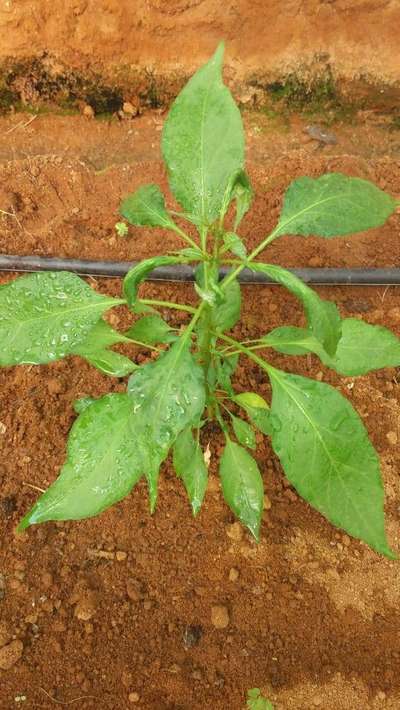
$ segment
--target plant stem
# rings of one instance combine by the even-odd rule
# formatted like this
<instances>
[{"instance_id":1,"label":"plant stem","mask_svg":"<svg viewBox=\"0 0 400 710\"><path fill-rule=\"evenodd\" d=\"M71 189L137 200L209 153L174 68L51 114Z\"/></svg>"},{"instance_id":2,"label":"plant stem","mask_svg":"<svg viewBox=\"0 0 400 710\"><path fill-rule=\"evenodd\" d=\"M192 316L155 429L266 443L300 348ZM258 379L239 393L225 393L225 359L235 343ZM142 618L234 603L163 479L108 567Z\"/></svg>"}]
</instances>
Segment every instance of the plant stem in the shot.
<instances>
[{"instance_id":1,"label":"plant stem","mask_svg":"<svg viewBox=\"0 0 400 710\"><path fill-rule=\"evenodd\" d=\"M165 301L150 299L139 299L139 303L146 305L154 305L159 307L163 307L175 310L179 310L187 312L192 314L196 313L196 309L190 306L178 304L173 302Z\"/></svg>"},{"instance_id":2,"label":"plant stem","mask_svg":"<svg viewBox=\"0 0 400 710\"><path fill-rule=\"evenodd\" d=\"M280 229L279 224L249 255L244 262L239 263L239 265L225 278L221 284L221 288L225 289L252 260L270 243L279 236L279 231Z\"/></svg>"},{"instance_id":3,"label":"plant stem","mask_svg":"<svg viewBox=\"0 0 400 710\"><path fill-rule=\"evenodd\" d=\"M177 225L174 222L172 227L170 224L170 228L182 238L188 244L196 249L198 249L198 244Z\"/></svg>"},{"instance_id":4,"label":"plant stem","mask_svg":"<svg viewBox=\"0 0 400 710\"><path fill-rule=\"evenodd\" d=\"M264 360L253 353L252 350L243 345L238 341L230 337L220 333L219 332L218 337L236 347L237 351L246 355L260 366L264 370L269 374L275 369Z\"/></svg>"}]
</instances>

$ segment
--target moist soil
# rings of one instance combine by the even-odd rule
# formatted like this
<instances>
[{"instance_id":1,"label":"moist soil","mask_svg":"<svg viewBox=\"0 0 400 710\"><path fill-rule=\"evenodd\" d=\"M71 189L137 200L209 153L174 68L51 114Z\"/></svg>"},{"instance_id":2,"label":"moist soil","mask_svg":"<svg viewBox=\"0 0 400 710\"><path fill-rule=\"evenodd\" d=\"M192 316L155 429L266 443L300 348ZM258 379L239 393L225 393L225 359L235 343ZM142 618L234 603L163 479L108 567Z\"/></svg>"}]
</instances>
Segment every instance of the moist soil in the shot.
<instances>
[{"instance_id":1,"label":"moist soil","mask_svg":"<svg viewBox=\"0 0 400 710\"><path fill-rule=\"evenodd\" d=\"M0 672L0 708L53 708L58 705L106 710L135 707L145 710L242 710L248 688L260 687L279 710L400 708L400 586L397 562L386 560L333 527L301 500L285 479L267 438L258 437L257 459L264 478L266 497L260 544L256 544L224 505L216 472L223 441L211 427L203 431L203 442L211 451L209 488L200 515L193 520L183 489L168 461L162 468L157 512L150 517L145 483L141 482L125 500L96 518L80 522L48 523L16 536L15 525L43 489L54 480L64 459L67 435L75 416L72 404L78 398L125 390L125 380L109 379L76 357L48 365L8 368L0 371L0 658L9 668ZM166 190L167 180L159 161L158 146L162 117L156 114L127 123L101 124L78 118L40 117L24 129L24 115L0 120L0 208L14 215L0 218L0 252L134 260L178 247L180 242L161 230L131 229L128 238L118 238L114 229L120 197L145 182L157 182ZM370 179L396 196L400 194L398 138L373 124L336 128L340 142L325 148L305 141L302 123L294 120L284 131L250 114L246 119L249 139L249 170L256 192L255 206L240 230L250 248L275 224L285 188L295 176L337 171ZM322 367L316 357L288 357L268 352L271 361L279 367L327 382L338 388L360 413L381 459L386 496L387 535L393 548L399 552L400 371L390 368L358 378L342 378ZM400 218L395 214L383 228L349 238L323 240L288 237L274 243L265 259L288 266L398 266ZM279 287L244 287L242 318L234 337L254 338L281 324L303 324L301 311L296 301ZM318 288L320 295L336 300L342 315L385 325L400 336L400 294L397 288ZM269 399L269 383L254 365L243 359L238 369L235 386L240 391L254 389ZM194 302L192 285L146 283L143 290L147 297ZM92 287L117 296L122 283L112 279L89 279ZM114 327L126 327L134 318L124 307L107 315ZM130 353L138 363L151 358L149 350L131 349ZM181 316L167 310L162 314L178 327L183 324ZM3 273L2 284L16 275Z\"/></svg>"}]
</instances>

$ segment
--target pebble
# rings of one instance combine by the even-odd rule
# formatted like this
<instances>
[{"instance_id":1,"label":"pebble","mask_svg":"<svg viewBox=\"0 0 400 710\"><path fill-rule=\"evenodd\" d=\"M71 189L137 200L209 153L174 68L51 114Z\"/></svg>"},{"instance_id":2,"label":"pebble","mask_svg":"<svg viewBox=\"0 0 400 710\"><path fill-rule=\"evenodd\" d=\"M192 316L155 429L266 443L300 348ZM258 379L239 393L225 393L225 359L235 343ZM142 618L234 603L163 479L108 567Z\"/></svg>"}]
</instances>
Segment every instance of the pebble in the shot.
<instances>
[{"instance_id":1,"label":"pebble","mask_svg":"<svg viewBox=\"0 0 400 710\"><path fill-rule=\"evenodd\" d=\"M135 703L139 702L140 698L139 694L136 692L131 692L128 697L129 702L134 703Z\"/></svg>"},{"instance_id":2,"label":"pebble","mask_svg":"<svg viewBox=\"0 0 400 710\"><path fill-rule=\"evenodd\" d=\"M323 699L320 697L318 696L314 698L313 703L314 707L318 707L322 706L323 702Z\"/></svg>"},{"instance_id":3,"label":"pebble","mask_svg":"<svg viewBox=\"0 0 400 710\"><path fill-rule=\"evenodd\" d=\"M271 502L268 496L265 493L264 497L263 508L265 510L270 510L271 508Z\"/></svg>"},{"instance_id":4,"label":"pebble","mask_svg":"<svg viewBox=\"0 0 400 710\"><path fill-rule=\"evenodd\" d=\"M227 532L228 537L235 541L241 541L243 537L243 528L239 522L235 522L227 527L226 534Z\"/></svg>"},{"instance_id":5,"label":"pebble","mask_svg":"<svg viewBox=\"0 0 400 710\"><path fill-rule=\"evenodd\" d=\"M387 440L388 440L391 445L396 445L398 442L398 437L395 431L389 431L386 435Z\"/></svg>"},{"instance_id":6,"label":"pebble","mask_svg":"<svg viewBox=\"0 0 400 710\"><path fill-rule=\"evenodd\" d=\"M75 608L74 614L76 618L82 621L88 621L95 615L96 611L96 607L94 595L92 593L88 593L79 600Z\"/></svg>"},{"instance_id":7,"label":"pebble","mask_svg":"<svg viewBox=\"0 0 400 710\"><path fill-rule=\"evenodd\" d=\"M240 574L238 569L236 568L231 568L229 571L229 580L232 582L234 582L238 580Z\"/></svg>"},{"instance_id":8,"label":"pebble","mask_svg":"<svg viewBox=\"0 0 400 710\"><path fill-rule=\"evenodd\" d=\"M229 613L227 607L222 605L216 605L211 607L211 621L214 627L222 629L228 626L230 621L229 617Z\"/></svg>"},{"instance_id":9,"label":"pebble","mask_svg":"<svg viewBox=\"0 0 400 710\"><path fill-rule=\"evenodd\" d=\"M393 307L395 308L390 309L387 314L389 318L393 319L394 320L399 320L400 318L400 308L398 307Z\"/></svg>"},{"instance_id":10,"label":"pebble","mask_svg":"<svg viewBox=\"0 0 400 710\"><path fill-rule=\"evenodd\" d=\"M83 108L82 114L88 119L90 119L94 118L95 114L94 109L88 104L86 104Z\"/></svg>"},{"instance_id":11,"label":"pebble","mask_svg":"<svg viewBox=\"0 0 400 710\"><path fill-rule=\"evenodd\" d=\"M4 670L8 670L12 668L18 661L21 657L23 652L23 643L19 640L15 640L10 643L4 646L0 650L0 669Z\"/></svg>"},{"instance_id":12,"label":"pebble","mask_svg":"<svg viewBox=\"0 0 400 710\"><path fill-rule=\"evenodd\" d=\"M115 555L117 561L123 561L127 559L127 553L123 551L117 551Z\"/></svg>"}]
</instances>

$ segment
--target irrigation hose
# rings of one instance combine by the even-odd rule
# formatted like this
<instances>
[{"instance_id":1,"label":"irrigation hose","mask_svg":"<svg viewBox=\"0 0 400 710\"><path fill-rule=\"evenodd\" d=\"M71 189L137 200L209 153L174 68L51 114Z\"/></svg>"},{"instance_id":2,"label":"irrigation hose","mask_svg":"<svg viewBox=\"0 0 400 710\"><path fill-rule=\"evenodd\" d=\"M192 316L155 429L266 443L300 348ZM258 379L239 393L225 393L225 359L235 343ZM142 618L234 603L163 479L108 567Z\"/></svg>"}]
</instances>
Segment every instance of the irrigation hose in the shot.
<instances>
[{"instance_id":1,"label":"irrigation hose","mask_svg":"<svg viewBox=\"0 0 400 710\"><path fill-rule=\"evenodd\" d=\"M0 255L0 271L30 272L47 271L70 271L80 275L104 277L122 277L139 262L123 262L35 256ZM318 285L361 285L366 286L385 285L400 285L400 268L373 268L369 269L359 268L294 268L289 270L305 282ZM178 264L155 268L147 277L148 280L160 281L189 282L194 281L194 266ZM244 284L274 284L274 280L263 274L244 269L239 276L239 281ZM219 270L221 279L230 271L230 267L223 267Z\"/></svg>"}]
</instances>

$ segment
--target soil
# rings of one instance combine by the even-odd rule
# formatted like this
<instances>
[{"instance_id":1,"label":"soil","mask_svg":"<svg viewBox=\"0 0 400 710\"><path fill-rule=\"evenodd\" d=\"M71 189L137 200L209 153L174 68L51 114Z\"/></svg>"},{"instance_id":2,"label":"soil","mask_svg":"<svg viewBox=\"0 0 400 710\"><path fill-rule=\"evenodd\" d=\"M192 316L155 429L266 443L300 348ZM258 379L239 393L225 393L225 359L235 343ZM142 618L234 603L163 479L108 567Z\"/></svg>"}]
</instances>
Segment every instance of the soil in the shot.
<instances>
[{"instance_id":1,"label":"soil","mask_svg":"<svg viewBox=\"0 0 400 710\"><path fill-rule=\"evenodd\" d=\"M217 0L123 0L17 0L3 0L0 4L0 25L1 33L0 58L13 57L20 60L33 56L53 60L53 78L64 71L63 65L86 71L92 67L113 75L121 84L138 71L151 76L187 75L211 54L221 39L227 40L229 72L240 82L256 77L263 82L273 81L290 73L318 74L321 68L331 68L335 76L352 80L364 78L373 83L398 84L399 68L398 33L400 10L397 0L237 0L231 0L223 5Z\"/></svg>"},{"instance_id":2,"label":"soil","mask_svg":"<svg viewBox=\"0 0 400 710\"><path fill-rule=\"evenodd\" d=\"M242 710L248 688L260 687L279 710L322 710L397 709L400 705L400 587L397 563L383 558L336 529L303 502L285 480L267 439L260 437L256 457L264 477L267 498L259 546L239 527L223 502L215 471L222 441L214 431L204 431L204 443L211 446L210 485L201 514L193 520L182 487L168 463L163 467L157 513L150 517L145 484L141 482L126 499L97 518L81 522L46 524L18 536L13 532L21 516L56 475L65 457L65 442L75 415L71 404L76 398L123 390L126 382L107 378L76 357L45 366L7 368L0 371L0 435L3 450L0 471L0 708L50 709L59 704L84 710L138 707L142 710ZM143 182L156 181L166 190L166 179L159 162L158 147L162 117L155 113L130 122L106 124L75 118L38 117L26 129L18 125L25 115L0 120L0 208L15 215L0 220L1 252L134 260L176 247L178 242L160 230L132 229L126 239L117 238L114 228L120 197ZM242 234L251 246L274 225L285 188L294 176L337 170L371 179L393 194L400 195L399 136L370 121L350 126L333 126L339 142L325 147L306 141L303 122L294 118L283 130L260 115L246 115L250 172L257 194L253 211L243 222ZM381 459L386 495L387 534L392 547L399 552L400 374L394 367L359 378L342 378L323 368L317 359L274 355L270 359L280 367L323 380L340 389L362 416ZM290 266L398 266L400 218L395 214L384 228L349 238L333 240L285 238L270 247L268 260ZM277 287L244 287L243 319L235 334L251 339L282 323L302 324L300 309L294 299ZM319 288L322 297L335 299L343 315L386 325L400 336L400 294L397 288ZM235 382L238 390L255 389L268 398L269 384L253 365L242 361ZM192 286L148 283L142 289L150 297L193 302ZM94 289L119 294L120 280L90 279ZM109 316L115 327L127 325L133 317L122 307ZM134 350L138 362L149 358L149 351ZM175 325L182 322L175 313L165 313ZM3 274L1 283L16 276Z\"/></svg>"}]
</instances>

